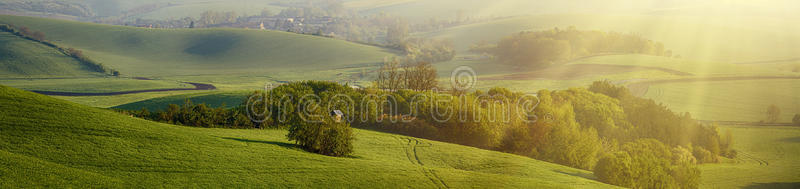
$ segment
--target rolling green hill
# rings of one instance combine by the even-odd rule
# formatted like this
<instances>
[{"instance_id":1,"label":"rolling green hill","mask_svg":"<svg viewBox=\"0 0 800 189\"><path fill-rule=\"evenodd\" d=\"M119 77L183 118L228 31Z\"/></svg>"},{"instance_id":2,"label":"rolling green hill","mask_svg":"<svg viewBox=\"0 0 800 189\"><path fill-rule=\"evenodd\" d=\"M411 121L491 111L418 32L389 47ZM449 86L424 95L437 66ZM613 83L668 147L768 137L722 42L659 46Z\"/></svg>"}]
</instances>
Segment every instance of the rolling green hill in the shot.
<instances>
[{"instance_id":1,"label":"rolling green hill","mask_svg":"<svg viewBox=\"0 0 800 189\"><path fill-rule=\"evenodd\" d=\"M82 50L93 59L127 75L144 76L185 75L210 74L255 73L274 71L323 70L355 65L381 62L384 57L394 55L386 49L322 37L294 34L285 32L237 29L153 29L119 26L114 26L39 18L11 16L0 16L0 23L29 27L33 30L44 32L47 39L57 44Z\"/></svg>"},{"instance_id":2,"label":"rolling green hill","mask_svg":"<svg viewBox=\"0 0 800 189\"><path fill-rule=\"evenodd\" d=\"M273 9L273 12L277 12L283 7L271 5L281 0L241 0L237 1L213 0L140 0L136 1L114 0L0 0L0 5L5 6L4 9L20 14L76 19L80 20L97 17L110 17L127 16L128 19L144 18L151 19L180 19L188 16L197 17L201 12L209 10L218 11L234 11L240 14L259 14L262 9L266 8Z\"/></svg>"},{"instance_id":3,"label":"rolling green hill","mask_svg":"<svg viewBox=\"0 0 800 189\"><path fill-rule=\"evenodd\" d=\"M369 188L382 187L448 188L483 187L526 188L565 188L569 187L598 188L612 187L592 180L592 173L518 156L450 144L356 129L355 153L350 158L337 158L313 154L299 149L285 139L286 130L241 130L190 128L157 123L130 117L107 110L92 108L0 85L0 165L0 178L2 187L24 187L39 186L62 187L115 187L136 185L142 187L172 186L177 187L255 187L306 187L323 188L348 186Z\"/></svg>"},{"instance_id":4,"label":"rolling green hill","mask_svg":"<svg viewBox=\"0 0 800 189\"><path fill-rule=\"evenodd\" d=\"M66 55L55 48L44 45L40 43L22 38L7 32L0 32L0 77L54 77L62 76L98 76L101 74L91 72L84 68L81 63L73 58Z\"/></svg>"}]
</instances>

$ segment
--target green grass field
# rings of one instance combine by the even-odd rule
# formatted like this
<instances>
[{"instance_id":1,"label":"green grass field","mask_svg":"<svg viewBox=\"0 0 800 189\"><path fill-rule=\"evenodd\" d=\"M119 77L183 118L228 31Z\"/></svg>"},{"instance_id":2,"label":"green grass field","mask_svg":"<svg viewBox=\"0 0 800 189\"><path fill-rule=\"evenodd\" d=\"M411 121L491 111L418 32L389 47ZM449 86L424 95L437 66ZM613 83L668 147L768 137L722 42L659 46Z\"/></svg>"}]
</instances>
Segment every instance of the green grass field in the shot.
<instances>
[{"instance_id":1,"label":"green grass field","mask_svg":"<svg viewBox=\"0 0 800 189\"><path fill-rule=\"evenodd\" d=\"M723 126L720 130L724 133L730 131L735 138L733 146L738 152L738 158L718 164L708 164L700 166L702 173L701 188L800 188L800 174L796 171L800 169L800 159L797 158L800 153L800 127L774 127L752 126Z\"/></svg>"},{"instance_id":2,"label":"green grass field","mask_svg":"<svg viewBox=\"0 0 800 189\"><path fill-rule=\"evenodd\" d=\"M527 16L521 16L455 27L433 32L415 34L422 37L444 38L452 40L457 50L464 52L472 45L478 42L483 41L494 43L507 36L523 31L552 29L558 27L563 29L573 25L582 30L591 30L610 31L624 33L636 33L655 41L663 42L666 48L673 50L676 55L695 60L712 60L716 62L740 62L774 60L792 58L798 58L796 53L800 48L794 44L800 43L799 27L793 24L791 19L776 19L753 17L744 17L735 12L709 16L674 14L546 14ZM773 48L777 45L783 48Z\"/></svg>"},{"instance_id":3,"label":"green grass field","mask_svg":"<svg viewBox=\"0 0 800 189\"><path fill-rule=\"evenodd\" d=\"M318 155L301 150L285 139L286 130L241 130L192 128L156 123L126 116L107 110L93 108L3 86L0 90L0 103L4 106L0 111L0 160L5 168L0 176L3 187L59 186L66 187L161 186L165 185L189 187L210 186L313 187L426 187L454 187L563 188L572 187L599 188L612 187L592 180L591 172L543 162L523 157L450 144L356 129L355 153L351 157L339 158Z\"/></svg>"},{"instance_id":4,"label":"green grass field","mask_svg":"<svg viewBox=\"0 0 800 189\"><path fill-rule=\"evenodd\" d=\"M56 49L30 40L25 39L7 32L0 32L0 78L19 77L51 77L82 76L89 75L97 77L101 74L90 72L83 68L80 62L71 57L67 56Z\"/></svg>"},{"instance_id":5,"label":"green grass field","mask_svg":"<svg viewBox=\"0 0 800 189\"><path fill-rule=\"evenodd\" d=\"M195 88L191 85L174 81L152 80L142 80L123 78L86 78L42 79L22 79L6 80L0 79L0 84L27 90L50 91L85 93L97 93L112 92L129 91L153 89L189 88Z\"/></svg>"},{"instance_id":6,"label":"green grass field","mask_svg":"<svg viewBox=\"0 0 800 189\"><path fill-rule=\"evenodd\" d=\"M236 29L186 29L168 30L115 26L16 16L0 16L0 22L29 27L33 30L44 32L48 40L65 47L72 47L82 50L91 58L121 72L125 77L148 77L156 80L146 81L122 79L99 78L96 74L81 72L72 60L33 42L15 38L11 35L0 35L1 45L9 47L0 49L6 56L0 57L0 65L4 66L0 71L0 84L31 90L70 92L108 92L152 89L192 87L179 82L196 82L212 84L225 91L250 90L261 89L267 83L303 80L319 80L352 81L362 79L351 76L362 72L366 66L370 70L386 56L395 56L394 52L386 49L327 38L283 32ZM135 94L112 97L57 97L97 107L110 107L172 94L186 94L186 92L164 92L153 94ZM17 80L20 78L32 78L31 80ZM46 80L38 80L33 78L50 78Z\"/></svg>"},{"instance_id":7,"label":"green grass field","mask_svg":"<svg viewBox=\"0 0 800 189\"><path fill-rule=\"evenodd\" d=\"M105 108L109 108L125 104L131 103L157 98L179 95L186 95L196 93L202 93L204 92L192 91L169 91L165 92L155 92L145 93L129 94L110 96L52 96L55 98L66 100L80 104L89 106L94 107Z\"/></svg>"},{"instance_id":8,"label":"green grass field","mask_svg":"<svg viewBox=\"0 0 800 189\"><path fill-rule=\"evenodd\" d=\"M653 99L664 104L674 111L679 112L690 112L695 118L703 120L734 121L741 121L756 122L765 119L767 107L772 104L777 105L781 110L780 122L786 123L791 121L792 117L800 112L800 79L792 79L788 80L750 80L728 81L688 82L657 84L650 87L644 97Z\"/></svg>"},{"instance_id":9,"label":"green grass field","mask_svg":"<svg viewBox=\"0 0 800 189\"><path fill-rule=\"evenodd\" d=\"M708 61L700 61L688 59L664 57L630 54L624 55L614 55L600 56L576 60L568 64L600 64L613 65L636 66L642 66L662 68L692 74L692 76L721 77L719 76L755 76L759 75L778 76L795 76L800 75L800 73L791 72L790 70L781 70L769 69L765 67L757 65L723 63Z\"/></svg>"},{"instance_id":10,"label":"green grass field","mask_svg":"<svg viewBox=\"0 0 800 189\"><path fill-rule=\"evenodd\" d=\"M140 110L144 107L150 111L162 110L166 109L166 106L170 104L175 104L180 105L184 104L187 99L196 104L204 103L209 106L214 108L219 107L230 108L241 104L247 100L252 91L240 91L236 92L217 92L199 93L183 95L177 95L150 99L142 101L120 105L112 108L128 110Z\"/></svg>"},{"instance_id":11,"label":"green grass field","mask_svg":"<svg viewBox=\"0 0 800 189\"><path fill-rule=\"evenodd\" d=\"M395 54L385 49L328 38L282 32L238 29L152 29L94 24L38 18L10 16L0 16L0 23L5 23L28 27L33 30L45 32L47 39L61 45L84 50L86 55L97 61L120 71L123 75L152 77L159 76L216 74L248 74L280 71L321 70L340 68L355 65L381 62L383 58Z\"/></svg>"}]
</instances>

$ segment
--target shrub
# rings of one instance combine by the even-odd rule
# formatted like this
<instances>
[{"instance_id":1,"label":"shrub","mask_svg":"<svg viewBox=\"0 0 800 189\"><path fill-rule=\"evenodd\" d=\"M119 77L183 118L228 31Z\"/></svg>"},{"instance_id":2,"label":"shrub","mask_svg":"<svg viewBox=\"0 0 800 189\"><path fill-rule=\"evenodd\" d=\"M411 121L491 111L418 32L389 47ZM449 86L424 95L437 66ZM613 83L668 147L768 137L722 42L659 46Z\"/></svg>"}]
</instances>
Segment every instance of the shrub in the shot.
<instances>
[{"instance_id":1,"label":"shrub","mask_svg":"<svg viewBox=\"0 0 800 189\"><path fill-rule=\"evenodd\" d=\"M711 152L700 146L695 146L693 152L693 154L698 163L714 163L718 161L718 158Z\"/></svg>"},{"instance_id":2,"label":"shrub","mask_svg":"<svg viewBox=\"0 0 800 189\"><path fill-rule=\"evenodd\" d=\"M327 118L324 122L315 123L313 122L302 122L295 124L289 128L289 132L287 136L289 140L294 141L299 145L305 149L312 152L330 156L337 156L337 157L349 155L353 152L352 142L354 138L349 124L343 122L337 123Z\"/></svg>"},{"instance_id":3,"label":"shrub","mask_svg":"<svg viewBox=\"0 0 800 189\"><path fill-rule=\"evenodd\" d=\"M594 173L600 181L618 186L629 187L633 186L634 181L632 178L633 173L631 168L632 160L631 156L626 152L618 152L611 154L607 155L600 159L594 169Z\"/></svg>"},{"instance_id":4,"label":"shrub","mask_svg":"<svg viewBox=\"0 0 800 189\"><path fill-rule=\"evenodd\" d=\"M683 163L678 163L674 165L670 168L670 174L675 182L678 188L699 188L701 170L700 171L695 164L685 162L681 162Z\"/></svg>"}]
</instances>

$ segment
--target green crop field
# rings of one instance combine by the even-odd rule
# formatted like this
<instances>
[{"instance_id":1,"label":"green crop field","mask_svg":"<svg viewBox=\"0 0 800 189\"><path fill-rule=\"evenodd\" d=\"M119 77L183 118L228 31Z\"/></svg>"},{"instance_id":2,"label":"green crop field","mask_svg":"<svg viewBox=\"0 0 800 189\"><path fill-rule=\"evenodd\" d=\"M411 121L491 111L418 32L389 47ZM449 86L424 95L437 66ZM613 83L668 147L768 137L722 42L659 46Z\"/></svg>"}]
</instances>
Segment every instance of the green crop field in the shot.
<instances>
[{"instance_id":1,"label":"green crop field","mask_svg":"<svg viewBox=\"0 0 800 189\"><path fill-rule=\"evenodd\" d=\"M50 91L85 93L98 93L143 90L152 89L190 88L194 88L194 86L183 83L158 80L142 80L122 78L99 78L81 78L47 79L24 79L4 80L0 79L1 84L27 90Z\"/></svg>"},{"instance_id":2,"label":"green crop field","mask_svg":"<svg viewBox=\"0 0 800 189\"><path fill-rule=\"evenodd\" d=\"M314 79L319 80L352 81L361 80L352 76L363 72L365 66L370 70L385 57L396 56L395 52L386 49L327 38L283 32L237 29L188 29L166 30L104 25L28 17L0 16L0 23L29 27L33 30L44 32L48 40L65 47L81 49L91 58L121 72L125 77L146 77L154 80L141 80L102 78L95 74L79 70L75 61L45 46L7 34L0 35L1 45L9 48L0 49L5 55L0 60L5 69L0 69L0 84L31 90L70 92L109 92L171 88L192 88L181 82L199 82L215 85L221 90L252 90L261 89L267 83ZM186 92L162 92L154 94L131 94L112 97L57 97L97 107L110 107L172 94L186 94ZM51 78L43 81L37 78Z\"/></svg>"},{"instance_id":3,"label":"green crop field","mask_svg":"<svg viewBox=\"0 0 800 189\"><path fill-rule=\"evenodd\" d=\"M241 104L247 100L249 94L251 94L251 91L241 91L237 92L212 92L170 96L150 99L146 100L112 107L117 109L132 110L140 110L144 107L150 111L161 110L165 109L167 105L172 104L182 105L186 100L190 100L193 104L199 104L203 103L211 107L219 107L230 108Z\"/></svg>"},{"instance_id":4,"label":"green crop field","mask_svg":"<svg viewBox=\"0 0 800 189\"><path fill-rule=\"evenodd\" d=\"M650 86L645 96L647 98L651 98L666 105L671 109L678 112L690 112L695 118L705 120L730 121L741 121L756 122L765 119L767 107L772 104L777 105L781 110L780 122L791 122L792 116L800 112L800 79L776 79L772 80L749 80L725 81L682 82L658 84Z\"/></svg>"},{"instance_id":5,"label":"green crop field","mask_svg":"<svg viewBox=\"0 0 800 189\"><path fill-rule=\"evenodd\" d=\"M634 66L641 66L667 69L690 74L693 76L712 76L716 77L725 76L755 76L759 75L780 76L798 76L800 73L794 73L789 70L779 70L769 69L762 66L747 64L739 64L723 63L708 61L698 61L690 59L675 58L641 55L629 54L624 55L614 55L600 56L576 60L569 63L572 64L600 64L611 65Z\"/></svg>"},{"instance_id":6,"label":"green crop field","mask_svg":"<svg viewBox=\"0 0 800 189\"><path fill-rule=\"evenodd\" d=\"M386 49L328 38L282 32L238 29L152 29L94 24L38 18L10 16L0 16L0 23L5 23L28 27L36 31L43 31L48 39L58 44L83 50L85 54L97 61L120 71L123 75L134 76L164 76L185 75L263 73L268 71L307 70L325 70L361 64L380 63L384 57L395 55Z\"/></svg>"},{"instance_id":7,"label":"green crop field","mask_svg":"<svg viewBox=\"0 0 800 189\"><path fill-rule=\"evenodd\" d=\"M71 57L67 56L56 49L33 41L22 38L7 32L0 32L0 77L57 77L85 75L101 75L98 73L92 73L82 68L81 63Z\"/></svg>"},{"instance_id":8,"label":"green crop field","mask_svg":"<svg viewBox=\"0 0 800 189\"><path fill-rule=\"evenodd\" d=\"M202 93L204 92L192 91L168 91L164 92L153 92L143 93L129 94L109 96L52 96L55 98L66 100L84 105L95 107L104 108L109 108L121 105L126 104L142 101L150 99L179 95L186 95L196 93Z\"/></svg>"},{"instance_id":9,"label":"green crop field","mask_svg":"<svg viewBox=\"0 0 800 189\"><path fill-rule=\"evenodd\" d=\"M636 33L655 41L663 42L666 48L673 50L674 54L697 60L712 60L720 62L741 62L775 60L794 58L798 58L796 53L800 47L789 45L785 45L786 48L772 48L777 44L794 44L800 42L799 28L789 22L791 20L743 18L732 13L720 13L720 15L700 17L680 15L633 15L593 14L548 14L508 18L460 26L427 33L419 33L418 36L451 39L458 50L464 52L472 45L481 41L496 42L505 37L518 32L551 29L558 27L563 29L569 26L575 26L579 29L588 30L610 31L624 33ZM767 30L771 34L763 34Z\"/></svg>"},{"instance_id":10,"label":"green crop field","mask_svg":"<svg viewBox=\"0 0 800 189\"><path fill-rule=\"evenodd\" d=\"M611 186L594 181L590 172L539 161L523 157L450 144L356 129L355 153L350 157L338 158L319 155L303 151L285 139L286 130L241 130L192 128L156 123L126 116L109 111L76 104L3 86L0 90L0 103L4 106L0 111L0 160L5 168L0 175L3 187L55 186L93 187L126 186L161 186L165 185L191 187L204 186L317 187L351 186L356 187L507 187L513 188L546 187L562 188L567 187L602 188Z\"/></svg>"},{"instance_id":11,"label":"green crop field","mask_svg":"<svg viewBox=\"0 0 800 189\"><path fill-rule=\"evenodd\" d=\"M797 172L800 168L800 159L797 158L800 153L800 127L774 127L752 126L723 126L720 130L724 133L730 131L735 138L733 146L739 153L739 157L732 160L727 160L723 163L702 165L702 188L800 188L800 176Z\"/></svg>"}]
</instances>

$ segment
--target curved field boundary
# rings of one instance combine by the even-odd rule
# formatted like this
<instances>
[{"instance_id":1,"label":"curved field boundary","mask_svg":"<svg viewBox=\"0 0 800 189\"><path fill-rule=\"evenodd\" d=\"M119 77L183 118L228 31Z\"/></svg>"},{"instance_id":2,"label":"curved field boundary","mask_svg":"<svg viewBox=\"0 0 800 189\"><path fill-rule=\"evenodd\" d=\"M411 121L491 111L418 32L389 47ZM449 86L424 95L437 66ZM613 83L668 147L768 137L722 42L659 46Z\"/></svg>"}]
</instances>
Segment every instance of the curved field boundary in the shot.
<instances>
[{"instance_id":1,"label":"curved field boundary","mask_svg":"<svg viewBox=\"0 0 800 189\"><path fill-rule=\"evenodd\" d=\"M789 79L800 79L800 76L744 76L742 77L714 77L692 78L675 79L663 80L658 80L644 81L627 84L627 86L633 95L640 97L646 95L651 85L672 83L695 82L701 82L724 81L751 80L766 80Z\"/></svg>"},{"instance_id":2,"label":"curved field boundary","mask_svg":"<svg viewBox=\"0 0 800 189\"><path fill-rule=\"evenodd\" d=\"M214 85L210 84L195 83L189 82L184 82L184 83L193 85L196 88L181 88L159 89L140 90L130 91L112 92L100 93L84 93L68 92L46 91L41 91L33 90L30 92L33 92L45 95L56 96L109 96L129 94L143 93L154 92L179 91L205 90L213 90L218 89Z\"/></svg>"}]
</instances>

